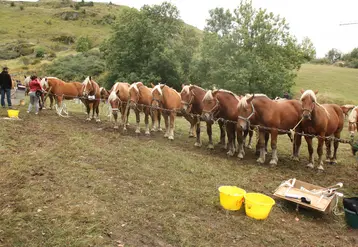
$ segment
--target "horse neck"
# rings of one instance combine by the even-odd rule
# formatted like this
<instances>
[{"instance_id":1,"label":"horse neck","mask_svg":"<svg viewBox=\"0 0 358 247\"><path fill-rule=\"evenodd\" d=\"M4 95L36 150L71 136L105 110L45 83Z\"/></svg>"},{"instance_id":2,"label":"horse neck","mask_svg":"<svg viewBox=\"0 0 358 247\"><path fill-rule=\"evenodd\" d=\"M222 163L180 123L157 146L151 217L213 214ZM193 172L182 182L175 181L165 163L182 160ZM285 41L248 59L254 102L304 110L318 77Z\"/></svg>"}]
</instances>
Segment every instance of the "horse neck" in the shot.
<instances>
[{"instance_id":1,"label":"horse neck","mask_svg":"<svg viewBox=\"0 0 358 247\"><path fill-rule=\"evenodd\" d=\"M266 97L262 96L263 97L258 97L253 99L252 102L251 102L254 107L255 112L257 113L253 119L252 122L253 123L260 121L264 121L265 118L266 120L266 115L269 114L271 115L271 112L266 109L270 109L272 106L272 100ZM257 119L258 118L260 119Z\"/></svg>"},{"instance_id":2,"label":"horse neck","mask_svg":"<svg viewBox=\"0 0 358 247\"><path fill-rule=\"evenodd\" d=\"M151 98L151 92L149 88L143 85L144 86L139 87L138 90L139 90L138 95L139 93L138 98L138 102L141 103L145 104L149 102L150 104Z\"/></svg>"},{"instance_id":3,"label":"horse neck","mask_svg":"<svg viewBox=\"0 0 358 247\"><path fill-rule=\"evenodd\" d=\"M218 92L217 95L216 99L218 100L220 105L219 112L219 117L227 118L233 120L237 120L238 115L238 111L236 110L236 106L237 106L239 102L237 98L229 93L223 92Z\"/></svg>"}]
</instances>

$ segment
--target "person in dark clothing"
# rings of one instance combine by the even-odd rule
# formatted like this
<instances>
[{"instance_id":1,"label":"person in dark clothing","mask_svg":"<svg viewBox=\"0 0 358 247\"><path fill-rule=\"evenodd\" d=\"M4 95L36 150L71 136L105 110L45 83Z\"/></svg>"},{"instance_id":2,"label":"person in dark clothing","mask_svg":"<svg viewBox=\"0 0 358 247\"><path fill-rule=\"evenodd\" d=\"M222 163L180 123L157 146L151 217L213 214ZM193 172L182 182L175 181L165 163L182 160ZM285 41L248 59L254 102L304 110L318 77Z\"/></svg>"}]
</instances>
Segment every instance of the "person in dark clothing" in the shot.
<instances>
[{"instance_id":1,"label":"person in dark clothing","mask_svg":"<svg viewBox=\"0 0 358 247\"><path fill-rule=\"evenodd\" d=\"M12 80L10 75L8 72L8 68L5 66L0 74L0 78L1 104L4 109L5 105L5 95L6 95L8 107L10 108L12 107L11 100L11 94Z\"/></svg>"},{"instance_id":2,"label":"person in dark clothing","mask_svg":"<svg viewBox=\"0 0 358 247\"><path fill-rule=\"evenodd\" d=\"M284 97L282 98L291 99L291 97L288 92L285 92L283 96Z\"/></svg>"}]
</instances>

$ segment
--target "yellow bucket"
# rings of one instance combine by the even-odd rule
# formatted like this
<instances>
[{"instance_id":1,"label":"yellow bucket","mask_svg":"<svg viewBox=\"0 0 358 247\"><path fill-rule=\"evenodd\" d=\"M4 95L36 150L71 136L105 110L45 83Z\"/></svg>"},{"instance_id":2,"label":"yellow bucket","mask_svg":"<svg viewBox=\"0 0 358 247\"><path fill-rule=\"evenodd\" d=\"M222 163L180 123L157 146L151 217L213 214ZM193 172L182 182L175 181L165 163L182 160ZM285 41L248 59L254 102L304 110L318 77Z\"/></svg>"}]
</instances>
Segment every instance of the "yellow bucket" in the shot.
<instances>
[{"instance_id":1,"label":"yellow bucket","mask_svg":"<svg viewBox=\"0 0 358 247\"><path fill-rule=\"evenodd\" d=\"M246 191L242 189L235 186L222 186L218 189L220 193L220 203L223 208L227 210L239 210L241 207L243 200L244 196L246 193Z\"/></svg>"},{"instance_id":2,"label":"yellow bucket","mask_svg":"<svg viewBox=\"0 0 358 247\"><path fill-rule=\"evenodd\" d=\"M272 207L275 203L275 201L270 197L260 193L247 193L245 196L245 207L246 215L253 218L258 220L262 220L267 218L272 208Z\"/></svg>"},{"instance_id":3,"label":"yellow bucket","mask_svg":"<svg viewBox=\"0 0 358 247\"><path fill-rule=\"evenodd\" d=\"M18 118L19 112L19 110L15 110L9 109L8 111L7 109L8 115L8 117L13 118Z\"/></svg>"}]
</instances>

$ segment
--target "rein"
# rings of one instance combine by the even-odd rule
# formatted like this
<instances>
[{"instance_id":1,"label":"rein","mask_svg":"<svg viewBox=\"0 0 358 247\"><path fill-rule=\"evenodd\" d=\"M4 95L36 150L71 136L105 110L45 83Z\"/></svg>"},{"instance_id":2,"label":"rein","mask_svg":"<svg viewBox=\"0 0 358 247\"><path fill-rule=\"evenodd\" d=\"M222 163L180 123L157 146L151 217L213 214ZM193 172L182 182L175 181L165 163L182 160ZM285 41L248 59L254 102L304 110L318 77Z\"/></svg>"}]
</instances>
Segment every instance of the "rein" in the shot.
<instances>
[{"instance_id":1,"label":"rein","mask_svg":"<svg viewBox=\"0 0 358 247\"><path fill-rule=\"evenodd\" d=\"M182 100L181 102L182 104L187 106L187 108L186 112L190 112L191 110L192 104L194 100L194 96L193 93L189 101L189 102L184 101Z\"/></svg>"},{"instance_id":2,"label":"rein","mask_svg":"<svg viewBox=\"0 0 358 247\"><path fill-rule=\"evenodd\" d=\"M250 122L250 118L254 116L256 112L256 111L252 102L251 102L250 106L251 105L252 110L251 114L247 117L246 118L241 116L238 116L238 119L241 119L247 122L249 126L249 129L251 124Z\"/></svg>"}]
</instances>

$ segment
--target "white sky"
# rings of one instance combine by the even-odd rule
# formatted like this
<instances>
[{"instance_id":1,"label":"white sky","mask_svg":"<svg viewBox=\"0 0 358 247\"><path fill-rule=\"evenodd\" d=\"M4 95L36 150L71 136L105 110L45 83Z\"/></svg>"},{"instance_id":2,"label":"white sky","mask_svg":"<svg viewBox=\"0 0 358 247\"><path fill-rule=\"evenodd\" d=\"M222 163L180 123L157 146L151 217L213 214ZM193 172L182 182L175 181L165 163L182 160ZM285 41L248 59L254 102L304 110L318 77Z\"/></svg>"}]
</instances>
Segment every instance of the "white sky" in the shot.
<instances>
[{"instance_id":1,"label":"white sky","mask_svg":"<svg viewBox=\"0 0 358 247\"><path fill-rule=\"evenodd\" d=\"M336 48L344 52L348 52L358 45L358 25L338 26L341 23L358 21L358 17L357 13L358 7L358 0L257 0L253 0L253 4L255 8L266 8L267 10L286 18L291 28L291 33L300 40L307 35L312 41L316 48L318 57L322 57L332 48ZM190 24L202 30L205 25L205 21L209 16L208 11L216 7L221 7L233 9L239 5L240 0L166 0L177 6L180 12L181 19ZM113 3L139 8L145 4L160 4L163 0L112 0ZM109 2L105 0L96 0L98 1Z\"/></svg>"}]
</instances>

